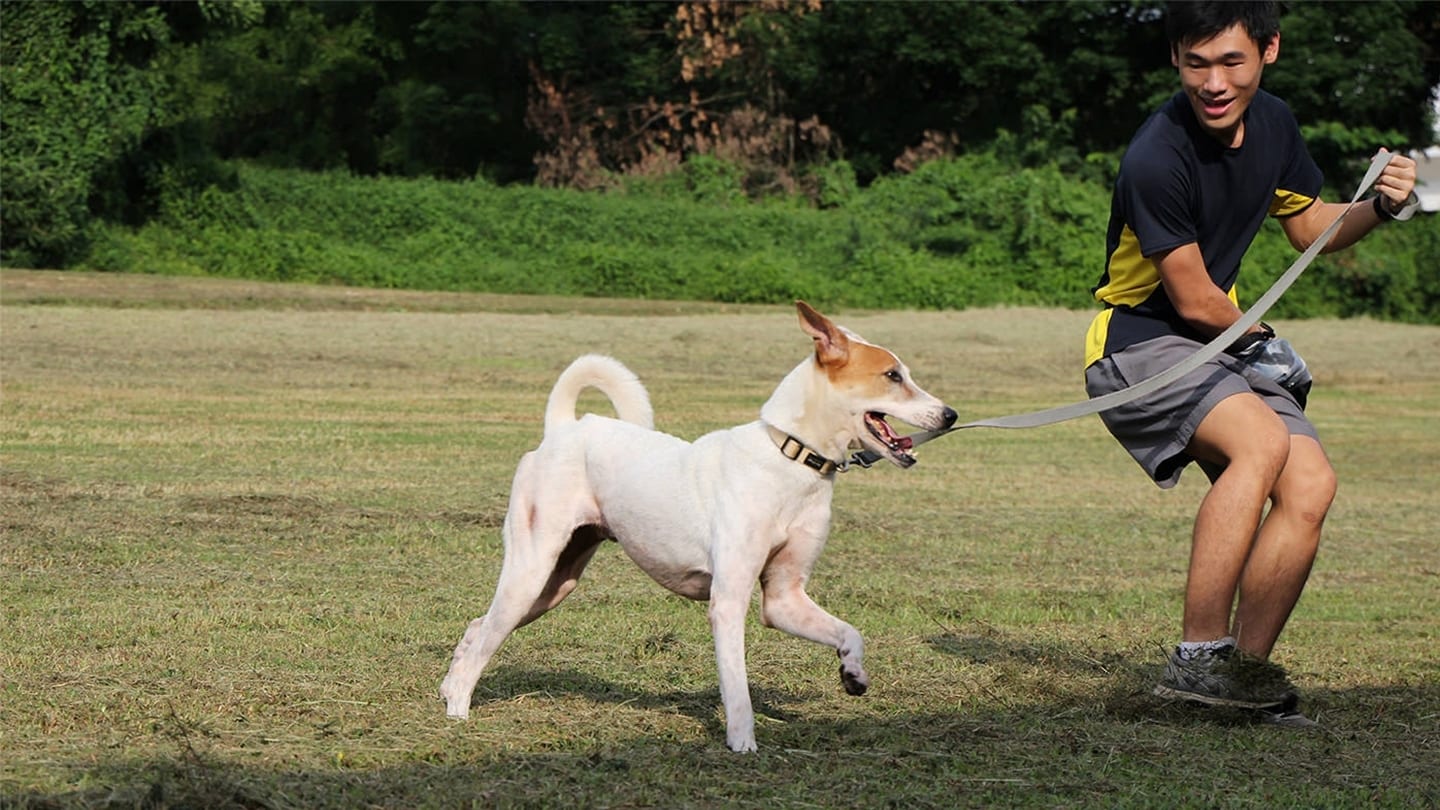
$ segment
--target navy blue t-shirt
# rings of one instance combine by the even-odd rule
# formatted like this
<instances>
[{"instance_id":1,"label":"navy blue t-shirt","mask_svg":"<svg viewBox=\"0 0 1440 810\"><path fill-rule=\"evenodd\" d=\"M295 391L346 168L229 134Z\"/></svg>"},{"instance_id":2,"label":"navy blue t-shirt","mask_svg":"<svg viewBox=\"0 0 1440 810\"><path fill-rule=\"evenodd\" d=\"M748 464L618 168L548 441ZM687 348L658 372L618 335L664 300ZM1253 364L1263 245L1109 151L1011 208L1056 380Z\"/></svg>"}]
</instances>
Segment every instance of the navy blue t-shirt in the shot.
<instances>
[{"instance_id":1,"label":"navy blue t-shirt","mask_svg":"<svg viewBox=\"0 0 1440 810\"><path fill-rule=\"evenodd\" d=\"M1244 139L1240 148L1227 148L1200 126L1184 93L1177 93L1142 125L1127 148L1114 189L1107 239L1106 269L1092 293L1107 307L1094 320L1087 340L1086 365L1135 343L1165 335L1179 335L1204 340L1178 314L1164 289L1152 256L1187 243L1197 243L1211 279L1232 297L1242 258L1267 215L1286 217L1303 211L1318 198L1324 178L1307 151L1293 114L1282 100L1260 89L1244 115Z\"/></svg>"}]
</instances>

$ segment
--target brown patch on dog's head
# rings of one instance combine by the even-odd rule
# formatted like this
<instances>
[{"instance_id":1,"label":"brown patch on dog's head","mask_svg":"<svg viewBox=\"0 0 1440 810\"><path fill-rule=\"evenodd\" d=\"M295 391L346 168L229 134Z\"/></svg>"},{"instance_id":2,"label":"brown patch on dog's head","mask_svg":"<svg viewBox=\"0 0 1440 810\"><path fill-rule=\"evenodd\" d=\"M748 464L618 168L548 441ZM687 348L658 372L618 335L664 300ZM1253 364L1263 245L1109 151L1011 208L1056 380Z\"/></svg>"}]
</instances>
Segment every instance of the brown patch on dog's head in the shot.
<instances>
[{"instance_id":1,"label":"brown patch on dog's head","mask_svg":"<svg viewBox=\"0 0 1440 810\"><path fill-rule=\"evenodd\" d=\"M858 441L869 451L903 468L914 465L913 438L898 435L886 420L890 415L915 426L931 430L947 427L955 421L955 412L914 384L907 369L894 353L866 341L858 335L838 326L803 301L796 301L801 328L814 339L816 370L822 372L829 383L823 409L833 413L846 412L844 419L854 421L841 429L850 439Z\"/></svg>"},{"instance_id":2,"label":"brown patch on dog's head","mask_svg":"<svg viewBox=\"0 0 1440 810\"><path fill-rule=\"evenodd\" d=\"M874 398L883 398L894 395L894 389L898 386L903 388L906 384L906 375L903 367L897 357L889 351L860 341L852 341L847 361L842 368L827 369L833 382L856 392L862 396Z\"/></svg>"},{"instance_id":3,"label":"brown patch on dog's head","mask_svg":"<svg viewBox=\"0 0 1440 810\"><path fill-rule=\"evenodd\" d=\"M831 321L804 301L796 301L802 328L814 338L817 362L835 385L874 387L868 393L879 395L888 385L903 384L904 378L903 368L896 356L888 350L869 344Z\"/></svg>"}]
</instances>

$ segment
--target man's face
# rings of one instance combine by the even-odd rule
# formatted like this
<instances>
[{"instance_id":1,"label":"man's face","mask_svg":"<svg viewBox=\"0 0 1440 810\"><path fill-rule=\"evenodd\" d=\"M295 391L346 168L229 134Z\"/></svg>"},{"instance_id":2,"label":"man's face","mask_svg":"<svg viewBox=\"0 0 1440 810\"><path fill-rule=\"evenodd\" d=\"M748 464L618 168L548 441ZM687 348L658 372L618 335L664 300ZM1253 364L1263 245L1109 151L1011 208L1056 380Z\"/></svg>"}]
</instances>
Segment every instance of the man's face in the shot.
<instances>
[{"instance_id":1,"label":"man's face","mask_svg":"<svg viewBox=\"0 0 1440 810\"><path fill-rule=\"evenodd\" d=\"M1258 90L1264 65L1273 63L1279 54L1279 33L1261 50L1239 23L1210 39L1184 45L1177 51L1172 51L1172 62L1178 69L1182 86L1201 125L1213 136L1229 147L1238 147L1243 141L1242 117Z\"/></svg>"}]
</instances>

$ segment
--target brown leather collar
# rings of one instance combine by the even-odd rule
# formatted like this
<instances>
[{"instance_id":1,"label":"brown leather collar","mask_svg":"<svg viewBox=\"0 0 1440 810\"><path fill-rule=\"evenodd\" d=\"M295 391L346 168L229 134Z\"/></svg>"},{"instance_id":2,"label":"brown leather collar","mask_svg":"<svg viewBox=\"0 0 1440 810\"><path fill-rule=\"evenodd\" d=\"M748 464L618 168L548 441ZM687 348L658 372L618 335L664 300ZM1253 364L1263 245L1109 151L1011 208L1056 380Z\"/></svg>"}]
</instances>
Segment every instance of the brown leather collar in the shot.
<instances>
[{"instance_id":1,"label":"brown leather collar","mask_svg":"<svg viewBox=\"0 0 1440 810\"><path fill-rule=\"evenodd\" d=\"M766 425L774 442L786 458L799 463L814 470L823 477L828 477L839 471L843 472L847 469L847 465L835 462L810 448L800 440L770 425Z\"/></svg>"}]
</instances>

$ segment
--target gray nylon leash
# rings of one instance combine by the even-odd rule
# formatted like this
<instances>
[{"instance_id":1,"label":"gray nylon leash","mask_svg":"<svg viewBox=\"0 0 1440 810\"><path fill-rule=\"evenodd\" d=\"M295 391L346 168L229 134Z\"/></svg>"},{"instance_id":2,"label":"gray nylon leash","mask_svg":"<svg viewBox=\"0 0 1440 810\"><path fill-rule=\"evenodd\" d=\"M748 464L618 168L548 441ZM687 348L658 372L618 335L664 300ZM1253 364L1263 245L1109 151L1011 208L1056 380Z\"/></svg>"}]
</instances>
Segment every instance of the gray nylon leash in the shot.
<instances>
[{"instance_id":1,"label":"gray nylon leash","mask_svg":"<svg viewBox=\"0 0 1440 810\"><path fill-rule=\"evenodd\" d=\"M1334 236L1346 216L1374 183L1394 154L1382 149L1372 160L1370 166L1350 202L1321 234L1253 305L1234 323L1190 356L1168 369L1127 388L1088 400L1039 411L977 420L943 429L919 432L909 436L913 447L959 430L981 427L1008 429L1034 428L1097 413L1131 402L1170 384L1219 355L1241 335L1257 323L1309 266ZM867 468L881 458L879 454L867 450L853 454L851 463Z\"/></svg>"}]
</instances>

